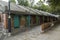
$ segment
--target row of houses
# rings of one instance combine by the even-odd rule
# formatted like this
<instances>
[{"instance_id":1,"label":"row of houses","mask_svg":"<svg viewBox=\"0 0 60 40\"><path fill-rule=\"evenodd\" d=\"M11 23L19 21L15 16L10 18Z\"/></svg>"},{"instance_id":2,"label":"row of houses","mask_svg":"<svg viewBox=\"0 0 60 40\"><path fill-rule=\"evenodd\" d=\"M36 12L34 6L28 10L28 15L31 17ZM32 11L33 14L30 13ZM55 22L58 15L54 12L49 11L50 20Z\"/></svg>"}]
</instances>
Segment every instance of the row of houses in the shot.
<instances>
[{"instance_id":1,"label":"row of houses","mask_svg":"<svg viewBox=\"0 0 60 40\"><path fill-rule=\"evenodd\" d=\"M10 13L11 17L11 31L14 30L13 32L17 32L22 30L20 29L26 28L24 29L34 27L40 25L44 23L57 21L59 19L59 15L55 15L50 13L39 10L30 8L31 7L20 6L22 5L17 5L13 3L10 3L11 6L10 7L11 11L10 9L11 15ZM8 7L8 3L3 1L0 1L0 25L2 22L2 26L6 29L10 29L8 27L8 15L9 11Z\"/></svg>"}]
</instances>

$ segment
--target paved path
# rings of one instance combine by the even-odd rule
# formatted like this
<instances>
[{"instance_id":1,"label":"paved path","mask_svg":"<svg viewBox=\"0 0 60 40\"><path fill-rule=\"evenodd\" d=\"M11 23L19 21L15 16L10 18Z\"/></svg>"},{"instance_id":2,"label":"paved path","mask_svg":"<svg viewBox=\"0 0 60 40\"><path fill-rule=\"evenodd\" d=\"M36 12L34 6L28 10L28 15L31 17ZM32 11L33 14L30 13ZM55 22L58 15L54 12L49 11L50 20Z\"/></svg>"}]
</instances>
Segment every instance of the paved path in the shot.
<instances>
[{"instance_id":1,"label":"paved path","mask_svg":"<svg viewBox=\"0 0 60 40\"><path fill-rule=\"evenodd\" d=\"M42 34L40 34L40 27L38 25L37 27L32 29L32 30L24 32L21 33L11 37L10 37L5 40L60 40L60 25L56 26L53 27L53 28L46 32Z\"/></svg>"}]
</instances>

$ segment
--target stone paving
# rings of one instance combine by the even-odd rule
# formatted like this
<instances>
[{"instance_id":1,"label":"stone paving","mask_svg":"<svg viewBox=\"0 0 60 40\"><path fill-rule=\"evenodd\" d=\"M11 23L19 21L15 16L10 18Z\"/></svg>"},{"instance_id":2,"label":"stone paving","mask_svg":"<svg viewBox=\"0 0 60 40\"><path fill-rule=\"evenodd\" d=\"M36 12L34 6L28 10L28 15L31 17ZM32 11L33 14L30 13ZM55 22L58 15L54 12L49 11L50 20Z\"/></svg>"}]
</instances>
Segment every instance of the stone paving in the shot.
<instances>
[{"instance_id":1,"label":"stone paving","mask_svg":"<svg viewBox=\"0 0 60 40\"><path fill-rule=\"evenodd\" d=\"M56 26L58 27L54 26L53 28L46 32L41 34L40 31L40 27L38 26L29 31L23 32L19 34L17 34L13 36L7 38L6 40L60 40L60 25Z\"/></svg>"},{"instance_id":2,"label":"stone paving","mask_svg":"<svg viewBox=\"0 0 60 40\"><path fill-rule=\"evenodd\" d=\"M2 35L2 34L0 31L0 39Z\"/></svg>"}]
</instances>

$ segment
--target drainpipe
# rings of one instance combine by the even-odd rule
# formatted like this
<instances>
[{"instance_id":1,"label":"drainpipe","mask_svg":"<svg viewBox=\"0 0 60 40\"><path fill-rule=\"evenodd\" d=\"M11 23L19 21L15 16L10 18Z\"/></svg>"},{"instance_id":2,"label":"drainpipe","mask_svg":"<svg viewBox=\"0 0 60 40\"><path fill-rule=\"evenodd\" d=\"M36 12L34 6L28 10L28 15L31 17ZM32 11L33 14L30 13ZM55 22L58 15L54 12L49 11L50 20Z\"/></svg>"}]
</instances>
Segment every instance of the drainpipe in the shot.
<instances>
[{"instance_id":1,"label":"drainpipe","mask_svg":"<svg viewBox=\"0 0 60 40\"><path fill-rule=\"evenodd\" d=\"M10 0L9 0L8 5L8 36L11 36L11 18L10 7Z\"/></svg>"}]
</instances>

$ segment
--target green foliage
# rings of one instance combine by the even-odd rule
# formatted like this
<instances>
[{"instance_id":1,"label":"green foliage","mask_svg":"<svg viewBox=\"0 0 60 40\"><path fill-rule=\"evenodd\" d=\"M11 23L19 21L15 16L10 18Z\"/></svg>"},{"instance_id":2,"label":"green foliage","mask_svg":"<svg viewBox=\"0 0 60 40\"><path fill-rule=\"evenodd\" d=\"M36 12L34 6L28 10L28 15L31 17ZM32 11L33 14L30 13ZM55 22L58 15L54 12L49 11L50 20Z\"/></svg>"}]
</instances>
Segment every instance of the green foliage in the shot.
<instances>
[{"instance_id":1,"label":"green foliage","mask_svg":"<svg viewBox=\"0 0 60 40\"><path fill-rule=\"evenodd\" d=\"M48 0L49 4L53 6L56 6L60 5L60 0Z\"/></svg>"},{"instance_id":2,"label":"green foliage","mask_svg":"<svg viewBox=\"0 0 60 40\"><path fill-rule=\"evenodd\" d=\"M44 11L51 12L51 7L42 3L44 2L40 0L40 2L39 0L36 6L35 4L33 8L36 9Z\"/></svg>"},{"instance_id":3,"label":"green foliage","mask_svg":"<svg viewBox=\"0 0 60 40\"><path fill-rule=\"evenodd\" d=\"M30 0L30 7L33 7L34 1L35 0Z\"/></svg>"},{"instance_id":4,"label":"green foliage","mask_svg":"<svg viewBox=\"0 0 60 40\"><path fill-rule=\"evenodd\" d=\"M36 5L33 6L34 9L38 9L38 6Z\"/></svg>"},{"instance_id":5,"label":"green foliage","mask_svg":"<svg viewBox=\"0 0 60 40\"><path fill-rule=\"evenodd\" d=\"M59 13L60 13L60 0L48 0L48 2L52 9L52 12Z\"/></svg>"},{"instance_id":6,"label":"green foliage","mask_svg":"<svg viewBox=\"0 0 60 40\"><path fill-rule=\"evenodd\" d=\"M10 1L15 3L15 0L10 0Z\"/></svg>"},{"instance_id":7,"label":"green foliage","mask_svg":"<svg viewBox=\"0 0 60 40\"><path fill-rule=\"evenodd\" d=\"M29 4L27 0L18 0L19 5L29 6Z\"/></svg>"}]
</instances>

